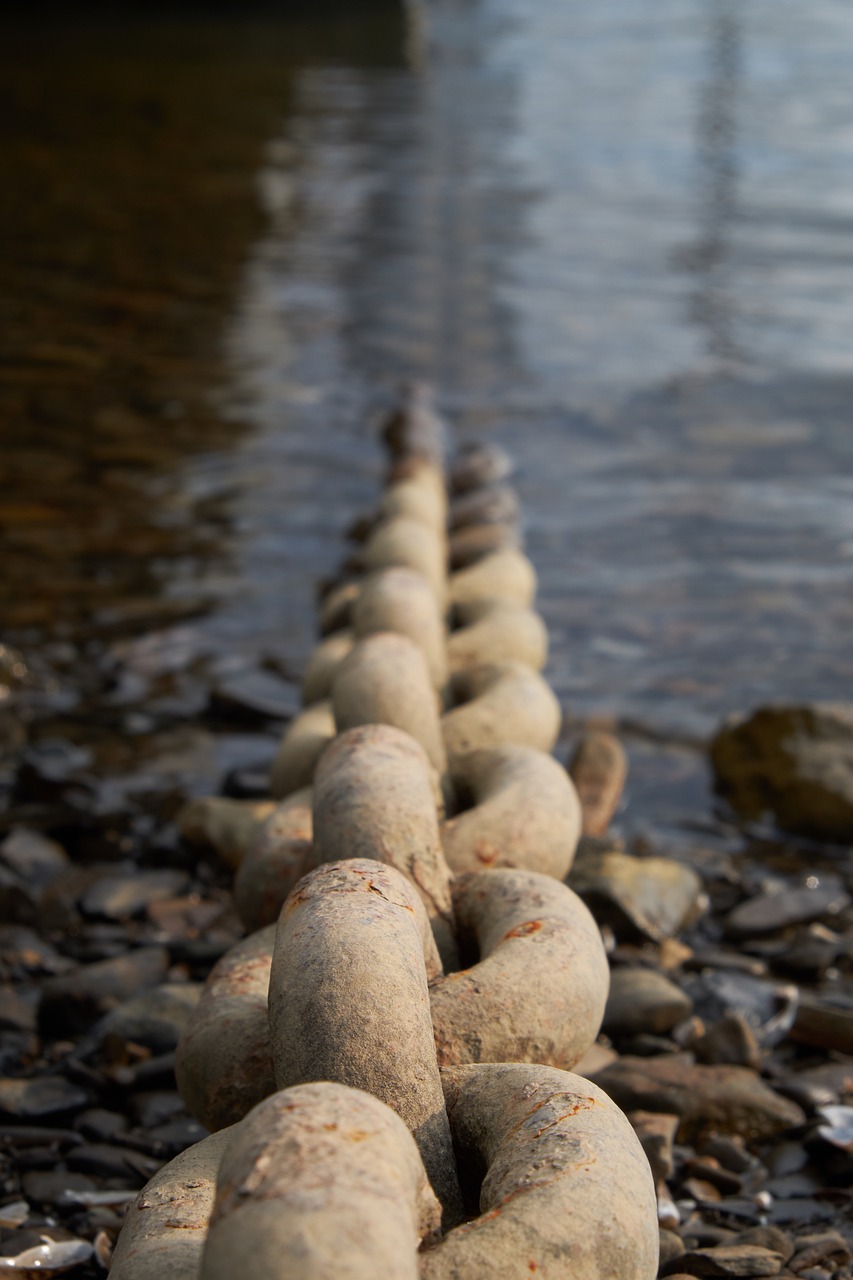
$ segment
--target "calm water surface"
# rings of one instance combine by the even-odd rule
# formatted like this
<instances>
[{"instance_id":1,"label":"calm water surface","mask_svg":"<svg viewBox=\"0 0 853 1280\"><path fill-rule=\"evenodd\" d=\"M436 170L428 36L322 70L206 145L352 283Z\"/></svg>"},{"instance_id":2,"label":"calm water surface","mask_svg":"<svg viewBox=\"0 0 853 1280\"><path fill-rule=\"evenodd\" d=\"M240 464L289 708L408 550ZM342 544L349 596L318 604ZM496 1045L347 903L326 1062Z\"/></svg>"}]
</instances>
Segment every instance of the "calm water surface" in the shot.
<instances>
[{"instance_id":1,"label":"calm water surface","mask_svg":"<svg viewBox=\"0 0 853 1280\"><path fill-rule=\"evenodd\" d=\"M853 11L844 0L604 0L596 6L561 0L412 0L365 7L356 23L329 6L307 18L190 16L12 26L0 54L4 131L2 237L2 582L9 636L73 706L80 692L131 717L179 709L163 677L181 668L203 681L250 664L296 672L312 645L313 582L340 563L345 526L375 497L382 461L374 436L376 416L404 376L431 378L461 440L501 439L517 456L529 551L541 574L540 604L552 634L551 681L573 716L617 716L679 738L705 735L725 712L768 700L851 696L853 610L853 108ZM629 813L642 820L703 793L702 769L692 757L647 751L637 739Z\"/></svg>"}]
</instances>

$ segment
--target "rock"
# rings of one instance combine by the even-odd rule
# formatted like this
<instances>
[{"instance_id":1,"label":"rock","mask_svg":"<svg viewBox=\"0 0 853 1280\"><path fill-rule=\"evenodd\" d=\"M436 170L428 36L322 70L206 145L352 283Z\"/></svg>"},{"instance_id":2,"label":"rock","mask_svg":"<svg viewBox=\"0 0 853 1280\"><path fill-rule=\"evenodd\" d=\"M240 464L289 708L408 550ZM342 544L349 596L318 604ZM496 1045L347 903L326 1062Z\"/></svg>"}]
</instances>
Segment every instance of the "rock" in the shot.
<instances>
[{"instance_id":1,"label":"rock","mask_svg":"<svg viewBox=\"0 0 853 1280\"><path fill-rule=\"evenodd\" d=\"M628 1118L638 1137L649 1162L656 1185L672 1177L674 1167L673 1152L673 1144L679 1124L679 1116L672 1114L643 1111L634 1111L629 1114Z\"/></svg>"},{"instance_id":2,"label":"rock","mask_svg":"<svg viewBox=\"0 0 853 1280\"><path fill-rule=\"evenodd\" d=\"M192 1011L198 1003L203 987L200 983L171 983L157 986L134 997L110 1011L102 1020L96 1029L102 1042L110 1037L146 1047L156 1054L166 1053L175 1049Z\"/></svg>"},{"instance_id":3,"label":"rock","mask_svg":"<svg viewBox=\"0 0 853 1280\"><path fill-rule=\"evenodd\" d=\"M88 1095L83 1089L59 1076L41 1076L29 1079L0 1078L0 1112L17 1120L39 1120L59 1117L78 1110L88 1103Z\"/></svg>"},{"instance_id":4,"label":"rock","mask_svg":"<svg viewBox=\"0 0 853 1280\"><path fill-rule=\"evenodd\" d=\"M91 1108L78 1115L75 1120L74 1126L85 1139L95 1142L110 1142L126 1132L128 1128L128 1122L125 1116L117 1112L110 1111L100 1108Z\"/></svg>"},{"instance_id":5,"label":"rock","mask_svg":"<svg viewBox=\"0 0 853 1280\"><path fill-rule=\"evenodd\" d=\"M182 892L189 884L189 877L183 872L167 870L145 872L135 869L125 874L109 874L100 879L84 892L79 901L80 910L87 917L123 921L142 914L152 902L169 899Z\"/></svg>"},{"instance_id":6,"label":"rock","mask_svg":"<svg viewBox=\"0 0 853 1280\"><path fill-rule=\"evenodd\" d=\"M778 1275L783 1265L783 1258L774 1251L755 1245L738 1244L717 1245L711 1248L692 1250L679 1257L662 1270L661 1275L671 1275L673 1267L695 1277L717 1277L721 1276L758 1277Z\"/></svg>"},{"instance_id":7,"label":"rock","mask_svg":"<svg viewBox=\"0 0 853 1280\"><path fill-rule=\"evenodd\" d=\"M22 1178L22 1189L29 1200L41 1205L60 1206L67 1203L67 1191L94 1191L97 1185L88 1175L61 1170L33 1171L24 1174Z\"/></svg>"},{"instance_id":8,"label":"rock","mask_svg":"<svg viewBox=\"0 0 853 1280\"><path fill-rule=\"evenodd\" d=\"M701 1146L701 1154L714 1158L724 1168L736 1173L741 1174L753 1169L757 1166L756 1158L746 1151L740 1138L736 1136L726 1137L715 1135Z\"/></svg>"},{"instance_id":9,"label":"rock","mask_svg":"<svg viewBox=\"0 0 853 1280\"><path fill-rule=\"evenodd\" d=\"M52 880L69 865L69 858L62 846L38 832L22 827L15 827L0 845L0 862L17 876L23 878L27 883L42 886Z\"/></svg>"},{"instance_id":10,"label":"rock","mask_svg":"<svg viewBox=\"0 0 853 1280\"><path fill-rule=\"evenodd\" d=\"M660 1242L659 1261L661 1267L671 1263L685 1253L684 1243L679 1235L674 1231L663 1228L660 1231Z\"/></svg>"},{"instance_id":11,"label":"rock","mask_svg":"<svg viewBox=\"0 0 853 1280\"><path fill-rule=\"evenodd\" d=\"M47 980L43 985L38 1018L39 1032L48 1039L77 1035L122 1001L164 980L169 966L169 952L163 947L148 947L131 951L114 958L79 967L67 974Z\"/></svg>"},{"instance_id":12,"label":"rock","mask_svg":"<svg viewBox=\"0 0 853 1280\"><path fill-rule=\"evenodd\" d=\"M755 1035L759 1045L766 1047L775 1044L789 1032L796 1014L798 993L795 988L735 971L710 971L684 978L683 987L692 1000L695 1013L710 1025L735 1014L743 1018Z\"/></svg>"},{"instance_id":13,"label":"rock","mask_svg":"<svg viewBox=\"0 0 853 1280\"><path fill-rule=\"evenodd\" d=\"M511 457L499 444L479 444L470 446L460 452L450 470L449 487L453 494L459 495L481 486L492 485L509 477L514 469L514 463Z\"/></svg>"},{"instance_id":14,"label":"rock","mask_svg":"<svg viewBox=\"0 0 853 1280\"><path fill-rule=\"evenodd\" d=\"M738 1234L737 1243L756 1245L776 1252L782 1257L783 1263L787 1263L794 1253L794 1242L790 1236L779 1228L771 1225L750 1228Z\"/></svg>"},{"instance_id":15,"label":"rock","mask_svg":"<svg viewBox=\"0 0 853 1280\"><path fill-rule=\"evenodd\" d=\"M799 834L840 843L853 842L853 705L838 703L817 703L809 705L769 706L758 709L748 717L726 723L711 743L711 759L717 790L741 817L752 822L770 811L781 828Z\"/></svg>"},{"instance_id":16,"label":"rock","mask_svg":"<svg viewBox=\"0 0 853 1280\"><path fill-rule=\"evenodd\" d=\"M606 832L619 804L627 775L628 766L626 754L619 741L611 734L601 731L585 732L576 748L568 767L580 799L583 817L583 834L602 837Z\"/></svg>"},{"instance_id":17,"label":"rock","mask_svg":"<svg viewBox=\"0 0 853 1280\"><path fill-rule=\"evenodd\" d=\"M828 1231L815 1234L799 1236L796 1241L796 1250L790 1260L792 1270L800 1274L807 1268L829 1263L836 1267L844 1266L853 1260L849 1244L838 1231Z\"/></svg>"},{"instance_id":18,"label":"rock","mask_svg":"<svg viewBox=\"0 0 853 1280\"><path fill-rule=\"evenodd\" d=\"M832 889L818 887L782 890L776 893L760 895L740 904L730 912L725 921L725 929L732 937L743 938L773 932L794 924L808 923L826 916L835 916L851 904L849 894Z\"/></svg>"},{"instance_id":19,"label":"rock","mask_svg":"<svg viewBox=\"0 0 853 1280\"><path fill-rule=\"evenodd\" d=\"M702 1034L691 1037L687 1045L696 1055L697 1059L704 1064L727 1064L743 1066L758 1071L760 1064L761 1052L755 1033L741 1013L728 1013L713 1024Z\"/></svg>"},{"instance_id":20,"label":"rock","mask_svg":"<svg viewBox=\"0 0 853 1280\"><path fill-rule=\"evenodd\" d=\"M283 681L271 673L258 670L247 670L232 675L220 681L211 693L210 706L213 712L228 719L253 722L286 721L298 714L301 708L298 686Z\"/></svg>"},{"instance_id":21,"label":"rock","mask_svg":"<svg viewBox=\"0 0 853 1280\"><path fill-rule=\"evenodd\" d=\"M126 1185L141 1186L151 1178L161 1166L161 1162L128 1148L98 1143L86 1143L72 1149L66 1157L67 1166L75 1171L112 1179L117 1179Z\"/></svg>"},{"instance_id":22,"label":"rock","mask_svg":"<svg viewBox=\"0 0 853 1280\"><path fill-rule=\"evenodd\" d=\"M183 1101L176 1090L164 1091L142 1092L132 1095L131 1106L140 1126L147 1131L168 1123L181 1114L186 1114Z\"/></svg>"},{"instance_id":23,"label":"rock","mask_svg":"<svg viewBox=\"0 0 853 1280\"><path fill-rule=\"evenodd\" d=\"M657 970L618 968L610 971L610 990L604 1016L603 1029L607 1035L617 1038L643 1032L666 1033L691 1013L692 1000Z\"/></svg>"},{"instance_id":24,"label":"rock","mask_svg":"<svg viewBox=\"0 0 853 1280\"><path fill-rule=\"evenodd\" d=\"M712 1133L741 1135L747 1140L760 1140L802 1123L805 1118L801 1109L769 1088L756 1074L742 1067L694 1065L685 1055L670 1055L652 1059L624 1057L594 1076L594 1082L604 1089L623 1111L646 1110L677 1114L680 1118L678 1141L695 1142Z\"/></svg>"},{"instance_id":25,"label":"rock","mask_svg":"<svg viewBox=\"0 0 853 1280\"><path fill-rule=\"evenodd\" d=\"M801 997L794 1022L790 1033L792 1038L800 1042L853 1055L853 1010Z\"/></svg>"},{"instance_id":26,"label":"rock","mask_svg":"<svg viewBox=\"0 0 853 1280\"><path fill-rule=\"evenodd\" d=\"M702 884L695 872L673 860L655 857L640 858L612 849L600 849L582 839L566 883L587 903L600 924L609 924L620 939L642 937L657 942L674 935L698 913L702 899Z\"/></svg>"},{"instance_id":27,"label":"rock","mask_svg":"<svg viewBox=\"0 0 853 1280\"><path fill-rule=\"evenodd\" d=\"M20 1031L27 1032L34 1031L36 1026L36 1016L35 1009L29 1004L22 1000L13 987L4 985L0 987L0 1031Z\"/></svg>"}]
</instances>

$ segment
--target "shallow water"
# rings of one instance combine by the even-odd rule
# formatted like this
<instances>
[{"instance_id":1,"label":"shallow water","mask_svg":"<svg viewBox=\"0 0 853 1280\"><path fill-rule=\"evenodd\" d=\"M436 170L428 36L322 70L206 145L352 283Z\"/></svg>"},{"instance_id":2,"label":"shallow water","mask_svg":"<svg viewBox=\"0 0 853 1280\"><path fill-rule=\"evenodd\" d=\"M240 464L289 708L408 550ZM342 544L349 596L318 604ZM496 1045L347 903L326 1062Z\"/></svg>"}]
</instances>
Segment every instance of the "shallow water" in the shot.
<instances>
[{"instance_id":1,"label":"shallow water","mask_svg":"<svg viewBox=\"0 0 853 1280\"><path fill-rule=\"evenodd\" d=\"M606 0L592 7L569 0L413 0L359 8L358 22L332 6L287 19L263 7L234 15L43 20L37 28L9 23L0 58L3 111L0 308L3 372L0 596L11 642L18 644L67 721L31 731L63 733L93 710L125 736L199 709L199 692L221 673L261 663L296 672L312 644L313 583L341 561L345 527L374 498L382 469L374 421L404 376L433 380L460 439L498 438L511 447L553 648L549 676L571 716L615 717L680 740L704 736L725 712L772 699L847 697L853 669L853 440L849 428L853 365L853 128L848 107L853 14L842 0L686 0ZM700 760L635 738L628 820L646 821L705 796Z\"/></svg>"}]
</instances>

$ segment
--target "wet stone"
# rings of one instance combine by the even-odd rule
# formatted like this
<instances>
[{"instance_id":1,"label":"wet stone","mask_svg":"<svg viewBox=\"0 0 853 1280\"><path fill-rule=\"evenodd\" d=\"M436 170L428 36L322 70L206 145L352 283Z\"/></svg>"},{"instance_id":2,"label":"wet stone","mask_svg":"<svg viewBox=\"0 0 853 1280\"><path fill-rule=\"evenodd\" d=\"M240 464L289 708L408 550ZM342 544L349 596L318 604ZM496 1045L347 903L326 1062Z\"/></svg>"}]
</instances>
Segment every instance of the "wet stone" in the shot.
<instances>
[{"instance_id":1,"label":"wet stone","mask_svg":"<svg viewBox=\"0 0 853 1280\"><path fill-rule=\"evenodd\" d=\"M125 874L108 874L89 887L80 898L79 907L86 917L119 921L127 920L140 915L153 903L171 898L183 892L189 883L189 878L184 872L169 870L144 872L134 868Z\"/></svg>"},{"instance_id":2,"label":"wet stone","mask_svg":"<svg viewBox=\"0 0 853 1280\"><path fill-rule=\"evenodd\" d=\"M707 1155L717 1160L721 1166L733 1172L741 1174L755 1168L757 1164L756 1158L744 1148L742 1141L737 1136L727 1137L715 1135L703 1144L700 1150L702 1154Z\"/></svg>"},{"instance_id":3,"label":"wet stone","mask_svg":"<svg viewBox=\"0 0 853 1280\"><path fill-rule=\"evenodd\" d=\"M97 1143L89 1143L73 1148L65 1158L70 1169L92 1175L120 1181L125 1185L143 1186L161 1166L161 1162L129 1148Z\"/></svg>"},{"instance_id":4,"label":"wet stone","mask_svg":"<svg viewBox=\"0 0 853 1280\"><path fill-rule=\"evenodd\" d=\"M799 1003L794 1024L791 1030L791 1036L799 1042L841 1052L849 1055L853 1055L853 1009L821 1001L802 998Z\"/></svg>"},{"instance_id":5,"label":"wet stone","mask_svg":"<svg viewBox=\"0 0 853 1280\"><path fill-rule=\"evenodd\" d=\"M712 1133L741 1135L747 1141L766 1138L803 1122L804 1116L800 1108L771 1089L754 1073L742 1067L695 1065L682 1055L655 1058L624 1057L594 1076L593 1081L605 1090L623 1111L642 1110L663 1111L680 1116L679 1141L698 1141Z\"/></svg>"},{"instance_id":6,"label":"wet stone","mask_svg":"<svg viewBox=\"0 0 853 1280\"><path fill-rule=\"evenodd\" d=\"M758 1277L778 1275L784 1264L781 1256L776 1252L756 1245L726 1244L703 1249L692 1250L677 1259L679 1269L689 1275L703 1277L729 1276L740 1277ZM672 1274L666 1268L661 1274Z\"/></svg>"},{"instance_id":7,"label":"wet stone","mask_svg":"<svg viewBox=\"0 0 853 1280\"><path fill-rule=\"evenodd\" d=\"M684 988L691 998L697 1015L710 1024L737 1013L747 1022L761 1045L773 1044L788 1032L796 1012L796 990L790 986L732 971L709 971L683 979Z\"/></svg>"},{"instance_id":8,"label":"wet stone","mask_svg":"<svg viewBox=\"0 0 853 1280\"><path fill-rule=\"evenodd\" d=\"M850 1263L853 1258L853 1254L847 1240L837 1231L828 1231L816 1234L799 1236L796 1241L796 1248L791 1260L791 1269L801 1273L807 1268L817 1266L841 1266Z\"/></svg>"},{"instance_id":9,"label":"wet stone","mask_svg":"<svg viewBox=\"0 0 853 1280\"><path fill-rule=\"evenodd\" d=\"M177 1091L158 1091L154 1092L141 1092L133 1095L130 1102L131 1108L137 1121L144 1129L149 1130L169 1122L185 1111L184 1103Z\"/></svg>"},{"instance_id":10,"label":"wet stone","mask_svg":"<svg viewBox=\"0 0 853 1280\"><path fill-rule=\"evenodd\" d=\"M692 1002L677 986L655 970L618 968L611 971L610 988L603 1023L605 1033L615 1038L645 1032L655 1034L667 1032L691 1013Z\"/></svg>"},{"instance_id":11,"label":"wet stone","mask_svg":"<svg viewBox=\"0 0 853 1280\"><path fill-rule=\"evenodd\" d=\"M30 1032L36 1029L36 1014L34 1006L23 1001L13 987L4 984L0 989L0 1031L15 1031Z\"/></svg>"},{"instance_id":12,"label":"wet stone","mask_svg":"<svg viewBox=\"0 0 853 1280\"><path fill-rule=\"evenodd\" d=\"M725 921L726 930L732 937L741 938L774 932L795 924L803 924L829 916L836 916L850 905L850 895L835 889L817 887L785 890L752 898L736 907L730 912Z\"/></svg>"},{"instance_id":13,"label":"wet stone","mask_svg":"<svg viewBox=\"0 0 853 1280\"><path fill-rule=\"evenodd\" d=\"M200 997L204 985L193 983L171 983L159 985L130 999L109 1012L96 1028L102 1042L110 1038L147 1047L154 1054L163 1054L175 1049L188 1020Z\"/></svg>"},{"instance_id":14,"label":"wet stone","mask_svg":"<svg viewBox=\"0 0 853 1280\"><path fill-rule=\"evenodd\" d=\"M42 1076L29 1079L0 1079L0 1113L16 1120L39 1120L56 1118L77 1111L88 1103L89 1099L85 1090L59 1076Z\"/></svg>"},{"instance_id":15,"label":"wet stone","mask_svg":"<svg viewBox=\"0 0 853 1280\"><path fill-rule=\"evenodd\" d=\"M656 857L639 858L614 849L600 849L594 842L582 841L566 882L586 903L599 923L610 925L618 938L646 938L657 943L673 936L701 910L702 883L694 871L673 860Z\"/></svg>"},{"instance_id":16,"label":"wet stone","mask_svg":"<svg viewBox=\"0 0 853 1280\"><path fill-rule=\"evenodd\" d=\"M120 1136L128 1130L128 1122L125 1116L119 1113L99 1108L91 1108L81 1113L75 1120L75 1127L84 1138L94 1142L109 1142Z\"/></svg>"},{"instance_id":17,"label":"wet stone","mask_svg":"<svg viewBox=\"0 0 853 1280\"><path fill-rule=\"evenodd\" d=\"M163 1159L170 1159L207 1136L208 1132L199 1122L189 1116L185 1115L156 1126L148 1132L148 1136L157 1151L162 1154Z\"/></svg>"},{"instance_id":18,"label":"wet stone","mask_svg":"<svg viewBox=\"0 0 853 1280\"><path fill-rule=\"evenodd\" d=\"M672 1175L674 1166L673 1155L673 1144L679 1124L679 1117L675 1115L642 1111L629 1112L628 1118L640 1142L648 1161L656 1184L669 1179Z\"/></svg>"},{"instance_id":19,"label":"wet stone","mask_svg":"<svg viewBox=\"0 0 853 1280\"><path fill-rule=\"evenodd\" d=\"M250 670L235 674L219 681L211 693L210 708L214 714L230 719L249 722L286 721L298 714L301 708L301 700L298 687L279 679L268 671Z\"/></svg>"},{"instance_id":20,"label":"wet stone","mask_svg":"<svg viewBox=\"0 0 853 1280\"><path fill-rule=\"evenodd\" d=\"M726 1015L708 1027L703 1034L692 1037L688 1043L699 1061L706 1064L727 1064L738 1065L758 1070L761 1056L760 1049L754 1032L742 1014L735 1012Z\"/></svg>"},{"instance_id":21,"label":"wet stone","mask_svg":"<svg viewBox=\"0 0 853 1280\"><path fill-rule=\"evenodd\" d=\"M0 845L0 862L11 871L31 884L44 885L53 879L68 866L69 858L62 846L38 832L24 827L15 827Z\"/></svg>"},{"instance_id":22,"label":"wet stone","mask_svg":"<svg viewBox=\"0 0 853 1280\"><path fill-rule=\"evenodd\" d=\"M162 982L169 968L169 952L163 947L149 947L131 951L118 957L75 969L71 973L47 980L43 986L39 1012L39 1027L42 1034L51 1040L68 1035L73 1036L85 1030L117 1004L142 990Z\"/></svg>"},{"instance_id":23,"label":"wet stone","mask_svg":"<svg viewBox=\"0 0 853 1280\"><path fill-rule=\"evenodd\" d=\"M86 1174L70 1172L65 1170L49 1170L45 1171L30 1171L22 1176L22 1189L29 1200L38 1204L56 1206L67 1204L67 1192L92 1191L96 1189L96 1182Z\"/></svg>"}]
</instances>

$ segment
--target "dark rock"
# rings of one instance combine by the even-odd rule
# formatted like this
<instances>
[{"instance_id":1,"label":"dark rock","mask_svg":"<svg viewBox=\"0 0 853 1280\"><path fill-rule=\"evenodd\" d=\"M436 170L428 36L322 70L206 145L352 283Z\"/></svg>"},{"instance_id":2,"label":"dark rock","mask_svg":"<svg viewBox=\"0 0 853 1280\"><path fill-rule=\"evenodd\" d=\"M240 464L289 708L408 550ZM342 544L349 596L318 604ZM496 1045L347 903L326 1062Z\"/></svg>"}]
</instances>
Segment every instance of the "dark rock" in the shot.
<instances>
[{"instance_id":1,"label":"dark rock","mask_svg":"<svg viewBox=\"0 0 853 1280\"><path fill-rule=\"evenodd\" d=\"M674 1231L660 1229L660 1249L659 1253L660 1267L670 1263L685 1253L685 1246L680 1236Z\"/></svg>"},{"instance_id":2,"label":"dark rock","mask_svg":"<svg viewBox=\"0 0 853 1280\"><path fill-rule=\"evenodd\" d=\"M219 681L211 693L210 708L214 714L233 720L253 722L288 721L301 710L301 701L298 687L294 684L287 683L269 672L258 670L247 670L232 675Z\"/></svg>"},{"instance_id":3,"label":"dark rock","mask_svg":"<svg viewBox=\"0 0 853 1280\"><path fill-rule=\"evenodd\" d=\"M781 1256L783 1263L787 1263L794 1253L794 1242L790 1235L779 1228L771 1225L751 1227L737 1235L738 1243L756 1245L773 1251Z\"/></svg>"},{"instance_id":4,"label":"dark rock","mask_svg":"<svg viewBox=\"0 0 853 1280\"><path fill-rule=\"evenodd\" d=\"M679 988L656 970L619 968L611 971L610 989L603 1021L603 1029L607 1035L617 1038L642 1032L665 1033L690 1014L693 1003Z\"/></svg>"},{"instance_id":5,"label":"dark rock","mask_svg":"<svg viewBox=\"0 0 853 1280\"><path fill-rule=\"evenodd\" d=\"M804 1226L828 1222L835 1218L837 1211L834 1206L824 1201L818 1201L809 1197L798 1197L774 1201L769 1211L770 1223Z\"/></svg>"},{"instance_id":6,"label":"dark rock","mask_svg":"<svg viewBox=\"0 0 853 1280\"><path fill-rule=\"evenodd\" d=\"M760 1063L760 1049L754 1032L741 1013L733 1013L725 1015L710 1026L703 1034L691 1037L687 1044L700 1062L711 1065L720 1064L738 1065L758 1070Z\"/></svg>"},{"instance_id":7,"label":"dark rock","mask_svg":"<svg viewBox=\"0 0 853 1280\"><path fill-rule=\"evenodd\" d=\"M94 792L94 782L87 772L92 763L92 753L86 749L59 738L44 738L24 750L19 756L19 766L15 782L16 799L46 803L60 801L64 804L86 808Z\"/></svg>"},{"instance_id":8,"label":"dark rock","mask_svg":"<svg viewBox=\"0 0 853 1280\"><path fill-rule=\"evenodd\" d=\"M177 1091L142 1092L132 1096L131 1107L138 1123L147 1131L169 1122L185 1111L184 1103Z\"/></svg>"},{"instance_id":9,"label":"dark rock","mask_svg":"<svg viewBox=\"0 0 853 1280\"><path fill-rule=\"evenodd\" d=\"M783 1260L777 1252L757 1246L736 1243L689 1251L661 1270L661 1275L670 1275L675 1267L693 1276L706 1277L730 1276L741 1277L758 1277L778 1275L783 1265Z\"/></svg>"},{"instance_id":10,"label":"dark rock","mask_svg":"<svg viewBox=\"0 0 853 1280\"><path fill-rule=\"evenodd\" d=\"M756 711L747 718L726 723L711 743L711 759L717 790L743 819L757 820L770 811L784 830L844 844L853 841L853 706L829 703L797 706L767 706Z\"/></svg>"},{"instance_id":11,"label":"dark rock","mask_svg":"<svg viewBox=\"0 0 853 1280\"><path fill-rule=\"evenodd\" d=\"M67 971L74 966L71 962L30 928L19 924L0 924L0 961L15 974L54 974Z\"/></svg>"},{"instance_id":12,"label":"dark rock","mask_svg":"<svg viewBox=\"0 0 853 1280\"><path fill-rule=\"evenodd\" d=\"M69 858L62 846L38 832L22 827L15 827L0 845L0 863L30 884L41 886L48 883L68 866Z\"/></svg>"},{"instance_id":13,"label":"dark rock","mask_svg":"<svg viewBox=\"0 0 853 1280\"><path fill-rule=\"evenodd\" d=\"M17 1120L37 1120L61 1116L78 1110L88 1103L89 1098L84 1090L59 1076L42 1076L29 1079L0 1079L0 1112Z\"/></svg>"},{"instance_id":14,"label":"dark rock","mask_svg":"<svg viewBox=\"0 0 853 1280\"><path fill-rule=\"evenodd\" d=\"M35 1030L36 1022L36 1012L34 1007L22 1000L12 986L4 985L0 987L0 1031L17 1031L30 1032Z\"/></svg>"},{"instance_id":15,"label":"dark rock","mask_svg":"<svg viewBox=\"0 0 853 1280\"><path fill-rule=\"evenodd\" d=\"M43 986L39 1014L39 1028L42 1035L49 1039L76 1035L90 1027L97 1019L121 1002L143 990L162 982L169 967L169 952L163 947L149 947L131 951L118 957L75 969L71 973L47 980Z\"/></svg>"},{"instance_id":16,"label":"dark rock","mask_svg":"<svg viewBox=\"0 0 853 1280\"><path fill-rule=\"evenodd\" d=\"M683 987L692 1000L695 1013L710 1025L731 1014L739 1014L751 1028L761 1046L767 1047L778 1042L789 1032L796 1013L797 990L790 986L732 971L709 971L693 976L683 978Z\"/></svg>"},{"instance_id":17,"label":"dark rock","mask_svg":"<svg viewBox=\"0 0 853 1280\"><path fill-rule=\"evenodd\" d=\"M721 1166L735 1173L742 1174L756 1167L757 1162L755 1157L744 1148L742 1141L738 1136L726 1137L715 1135L703 1144L701 1148L701 1154L710 1156L717 1160Z\"/></svg>"},{"instance_id":18,"label":"dark rock","mask_svg":"<svg viewBox=\"0 0 853 1280\"><path fill-rule=\"evenodd\" d=\"M743 1181L740 1176L725 1169L713 1158L709 1156L703 1157L692 1157L685 1162L682 1172L692 1179L699 1179L712 1186L722 1195L737 1195L742 1191Z\"/></svg>"},{"instance_id":19,"label":"dark rock","mask_svg":"<svg viewBox=\"0 0 853 1280\"><path fill-rule=\"evenodd\" d=\"M838 1231L828 1231L823 1233L799 1236L796 1241L796 1250L791 1260L791 1269L799 1273L810 1267L832 1264L836 1267L848 1264L853 1258L849 1244Z\"/></svg>"},{"instance_id":20,"label":"dark rock","mask_svg":"<svg viewBox=\"0 0 853 1280\"><path fill-rule=\"evenodd\" d=\"M841 1052L849 1055L853 1054L853 1010L820 1001L802 998L799 1003L795 1022L791 1030L791 1037L799 1042Z\"/></svg>"},{"instance_id":21,"label":"dark rock","mask_svg":"<svg viewBox=\"0 0 853 1280\"><path fill-rule=\"evenodd\" d=\"M656 1184L667 1181L673 1175L673 1145L680 1118L676 1115L657 1112L633 1111L627 1116L639 1139L648 1160Z\"/></svg>"},{"instance_id":22,"label":"dark rock","mask_svg":"<svg viewBox=\"0 0 853 1280\"><path fill-rule=\"evenodd\" d=\"M157 1055L174 1050L192 1011L201 996L202 984L188 983L172 983L160 985L142 993L119 1005L108 1013L95 1029L102 1042L112 1037L124 1042L144 1046Z\"/></svg>"},{"instance_id":23,"label":"dark rock","mask_svg":"<svg viewBox=\"0 0 853 1280\"><path fill-rule=\"evenodd\" d=\"M88 917L97 917L118 921L123 921L142 914L151 903L173 897L185 890L190 878L183 872L171 870L151 871L141 871L134 869L124 874L108 874L99 879L84 892L79 901L80 910Z\"/></svg>"},{"instance_id":24,"label":"dark rock","mask_svg":"<svg viewBox=\"0 0 853 1280\"><path fill-rule=\"evenodd\" d=\"M819 924L813 924L808 929L800 930L792 940L779 955L773 957L773 966L775 970L814 980L821 978L826 974L827 969L834 964L843 946L841 938L831 930Z\"/></svg>"},{"instance_id":25,"label":"dark rock","mask_svg":"<svg viewBox=\"0 0 853 1280\"><path fill-rule=\"evenodd\" d=\"M91 1143L73 1148L65 1158L70 1169L100 1177L120 1180L126 1185L143 1186L161 1166L161 1162L126 1147Z\"/></svg>"},{"instance_id":26,"label":"dark rock","mask_svg":"<svg viewBox=\"0 0 853 1280\"><path fill-rule=\"evenodd\" d=\"M755 897L734 908L725 921L726 930L732 937L743 938L776 931L793 924L807 923L828 916L837 915L850 904L850 896L838 890L817 887L784 890Z\"/></svg>"},{"instance_id":27,"label":"dark rock","mask_svg":"<svg viewBox=\"0 0 853 1280\"><path fill-rule=\"evenodd\" d=\"M75 1121L75 1127L84 1138L95 1143L102 1142L108 1143L117 1138L128 1130L128 1122L125 1116L119 1113L99 1108L91 1108L80 1114Z\"/></svg>"},{"instance_id":28,"label":"dark rock","mask_svg":"<svg viewBox=\"0 0 853 1280\"><path fill-rule=\"evenodd\" d=\"M150 1130L148 1136L158 1151L162 1153L164 1159L170 1159L192 1145L206 1137L208 1132L200 1123L190 1116L186 1115L154 1127Z\"/></svg>"},{"instance_id":29,"label":"dark rock","mask_svg":"<svg viewBox=\"0 0 853 1280\"><path fill-rule=\"evenodd\" d=\"M47 1171L31 1171L23 1175L22 1186L24 1193L30 1201L41 1205L57 1206L67 1203L67 1191L92 1191L96 1189L96 1183L86 1174L70 1172L66 1170L49 1170Z\"/></svg>"},{"instance_id":30,"label":"dark rock","mask_svg":"<svg viewBox=\"0 0 853 1280\"><path fill-rule=\"evenodd\" d=\"M804 1122L804 1116L799 1107L775 1093L754 1073L742 1067L696 1065L682 1056L672 1055L654 1059L624 1057L591 1078L606 1091L623 1111L644 1110L668 1112L680 1116L679 1141L695 1142L712 1133L737 1134L748 1140L759 1140Z\"/></svg>"}]
</instances>

